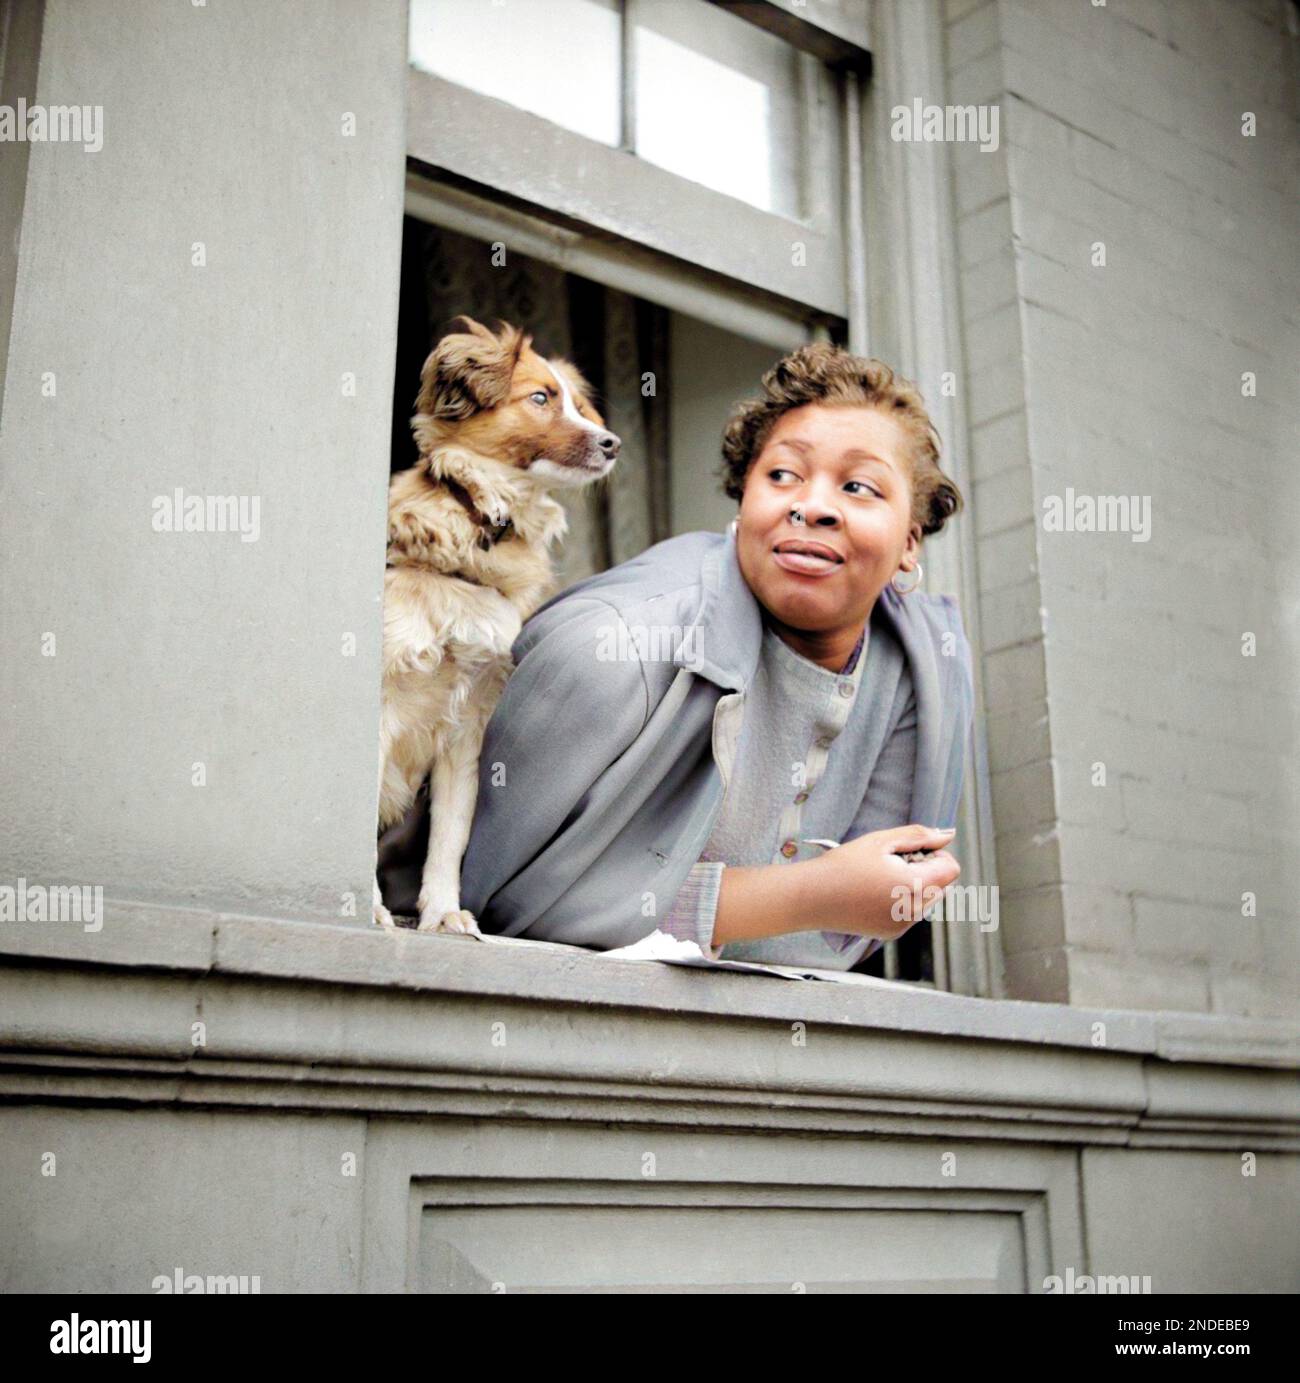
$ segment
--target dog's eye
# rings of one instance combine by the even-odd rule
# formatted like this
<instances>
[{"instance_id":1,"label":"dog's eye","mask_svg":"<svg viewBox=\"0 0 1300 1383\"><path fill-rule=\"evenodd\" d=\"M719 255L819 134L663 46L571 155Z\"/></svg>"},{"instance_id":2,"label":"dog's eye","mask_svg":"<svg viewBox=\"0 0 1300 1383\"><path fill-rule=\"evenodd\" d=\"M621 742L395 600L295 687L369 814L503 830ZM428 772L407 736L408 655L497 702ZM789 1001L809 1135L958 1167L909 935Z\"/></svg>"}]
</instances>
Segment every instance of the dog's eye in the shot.
<instances>
[{"instance_id":1,"label":"dog's eye","mask_svg":"<svg viewBox=\"0 0 1300 1383\"><path fill-rule=\"evenodd\" d=\"M531 400L541 406L545 406L549 401L549 397L545 391L538 391L534 392L529 396Z\"/></svg>"}]
</instances>

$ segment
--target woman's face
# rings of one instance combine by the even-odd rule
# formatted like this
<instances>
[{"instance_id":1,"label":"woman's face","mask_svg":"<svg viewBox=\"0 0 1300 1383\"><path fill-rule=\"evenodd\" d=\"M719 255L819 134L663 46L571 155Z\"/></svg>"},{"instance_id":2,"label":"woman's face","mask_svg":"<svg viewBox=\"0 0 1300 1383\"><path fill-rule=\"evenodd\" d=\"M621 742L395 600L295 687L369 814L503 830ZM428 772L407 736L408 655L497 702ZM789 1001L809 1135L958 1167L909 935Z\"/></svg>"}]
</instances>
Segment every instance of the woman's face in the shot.
<instances>
[{"instance_id":1,"label":"woman's face","mask_svg":"<svg viewBox=\"0 0 1300 1383\"><path fill-rule=\"evenodd\" d=\"M862 626L894 572L914 569L922 534L911 518L912 493L908 455L909 439L902 426L886 413L870 406L832 406L809 404L783 414L748 472L742 497L736 539L741 570L754 595L778 620L794 629L821 632ZM798 556L793 547L823 547L830 557ZM799 526L789 512L797 505L806 521Z\"/></svg>"}]
</instances>

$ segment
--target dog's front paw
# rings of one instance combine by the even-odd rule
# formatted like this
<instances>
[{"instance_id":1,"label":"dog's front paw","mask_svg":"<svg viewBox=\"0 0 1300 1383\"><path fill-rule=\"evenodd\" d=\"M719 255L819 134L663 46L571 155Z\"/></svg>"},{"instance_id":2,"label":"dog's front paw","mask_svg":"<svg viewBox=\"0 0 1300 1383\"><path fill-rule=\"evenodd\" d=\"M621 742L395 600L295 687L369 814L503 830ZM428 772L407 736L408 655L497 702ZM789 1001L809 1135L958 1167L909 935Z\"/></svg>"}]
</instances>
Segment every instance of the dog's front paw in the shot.
<instances>
[{"instance_id":1,"label":"dog's front paw","mask_svg":"<svg viewBox=\"0 0 1300 1383\"><path fill-rule=\"evenodd\" d=\"M437 907L422 911L417 930L421 932L471 935L482 940L482 934L473 913L465 909L444 910Z\"/></svg>"},{"instance_id":2,"label":"dog's front paw","mask_svg":"<svg viewBox=\"0 0 1300 1383\"><path fill-rule=\"evenodd\" d=\"M397 925L389 909L385 906L379 882L376 876L372 881L372 915L375 924L385 929L396 930Z\"/></svg>"}]
</instances>

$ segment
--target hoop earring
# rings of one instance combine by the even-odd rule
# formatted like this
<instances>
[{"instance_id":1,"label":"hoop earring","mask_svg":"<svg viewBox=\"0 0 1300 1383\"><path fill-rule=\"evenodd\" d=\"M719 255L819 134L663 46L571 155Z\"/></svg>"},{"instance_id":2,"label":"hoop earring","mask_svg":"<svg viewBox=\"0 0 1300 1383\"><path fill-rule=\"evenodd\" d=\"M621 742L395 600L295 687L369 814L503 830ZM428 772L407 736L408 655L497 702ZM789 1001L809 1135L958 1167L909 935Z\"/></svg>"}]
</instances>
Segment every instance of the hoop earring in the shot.
<instances>
[{"instance_id":1,"label":"hoop earring","mask_svg":"<svg viewBox=\"0 0 1300 1383\"><path fill-rule=\"evenodd\" d=\"M739 521L737 516L730 523L728 527L728 532L734 540L737 534Z\"/></svg>"},{"instance_id":2,"label":"hoop earring","mask_svg":"<svg viewBox=\"0 0 1300 1383\"><path fill-rule=\"evenodd\" d=\"M923 569L919 560L915 567L916 579L910 586L900 587L897 582L897 571L891 578L891 585L897 594L902 595L910 594L918 588L923 578Z\"/></svg>"}]
</instances>

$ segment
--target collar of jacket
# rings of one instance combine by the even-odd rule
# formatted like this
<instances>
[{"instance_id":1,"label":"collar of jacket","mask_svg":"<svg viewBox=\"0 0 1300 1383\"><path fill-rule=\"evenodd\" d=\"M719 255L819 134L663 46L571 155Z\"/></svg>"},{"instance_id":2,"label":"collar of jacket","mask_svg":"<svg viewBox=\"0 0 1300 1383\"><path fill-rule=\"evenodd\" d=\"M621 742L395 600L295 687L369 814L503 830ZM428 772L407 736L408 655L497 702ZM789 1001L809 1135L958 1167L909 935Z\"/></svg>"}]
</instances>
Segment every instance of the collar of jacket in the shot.
<instances>
[{"instance_id":1,"label":"collar of jacket","mask_svg":"<svg viewBox=\"0 0 1300 1383\"><path fill-rule=\"evenodd\" d=\"M962 759L974 703L970 652L956 601L951 595L914 592L902 596L887 584L877 601L870 617L893 631L908 659L917 706L917 755L911 819L942 828L955 823L962 776ZM734 536L729 533L709 546L701 565L702 600L694 622L699 627L694 650L686 639L674 654L673 662L731 691L745 692L754 676L762 648L762 612L739 567Z\"/></svg>"},{"instance_id":2,"label":"collar of jacket","mask_svg":"<svg viewBox=\"0 0 1300 1383\"><path fill-rule=\"evenodd\" d=\"M745 691L753 677L762 648L762 612L739 567L734 537L728 532L724 540L709 546L701 566L702 601L693 622L695 629L694 648L689 636L675 651L673 663L707 678L725 689Z\"/></svg>"}]
</instances>

